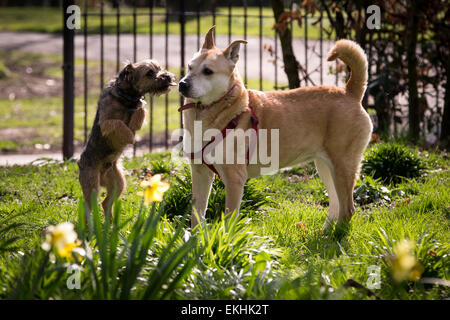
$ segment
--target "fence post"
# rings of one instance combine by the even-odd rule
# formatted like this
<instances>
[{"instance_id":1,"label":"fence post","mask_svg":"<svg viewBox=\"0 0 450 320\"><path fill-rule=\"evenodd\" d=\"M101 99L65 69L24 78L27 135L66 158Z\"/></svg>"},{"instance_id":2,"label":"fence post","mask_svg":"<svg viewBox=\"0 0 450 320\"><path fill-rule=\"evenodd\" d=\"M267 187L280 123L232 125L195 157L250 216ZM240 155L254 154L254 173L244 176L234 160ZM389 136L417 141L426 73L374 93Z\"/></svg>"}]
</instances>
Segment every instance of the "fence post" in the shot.
<instances>
[{"instance_id":1,"label":"fence post","mask_svg":"<svg viewBox=\"0 0 450 320\"><path fill-rule=\"evenodd\" d=\"M63 159L65 160L71 158L74 153L74 29L67 26L66 22L70 15L67 11L68 7L74 4L74 0L64 0L63 5L63 67L62 65L64 79L63 88Z\"/></svg>"},{"instance_id":2,"label":"fence post","mask_svg":"<svg viewBox=\"0 0 450 320\"><path fill-rule=\"evenodd\" d=\"M180 79L184 78L185 72L185 35L186 37L185 30L185 7L184 0L180 0L179 2L180 16L180 44L181 48L180 75ZM182 112L180 112L180 128L183 128L183 125ZM183 105L184 99L180 94L180 106Z\"/></svg>"}]
</instances>

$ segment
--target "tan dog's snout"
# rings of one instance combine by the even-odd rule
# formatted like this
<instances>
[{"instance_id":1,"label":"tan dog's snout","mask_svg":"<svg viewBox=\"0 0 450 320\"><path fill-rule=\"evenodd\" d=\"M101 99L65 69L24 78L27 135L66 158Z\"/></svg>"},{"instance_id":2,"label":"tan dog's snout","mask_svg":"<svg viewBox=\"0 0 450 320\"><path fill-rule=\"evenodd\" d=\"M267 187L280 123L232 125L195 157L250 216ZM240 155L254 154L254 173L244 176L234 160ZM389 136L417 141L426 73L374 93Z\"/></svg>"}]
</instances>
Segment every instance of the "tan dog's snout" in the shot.
<instances>
[{"instance_id":1,"label":"tan dog's snout","mask_svg":"<svg viewBox=\"0 0 450 320\"><path fill-rule=\"evenodd\" d=\"M186 97L189 97L190 83L190 81L185 77L179 82L178 87L178 89L181 94Z\"/></svg>"}]
</instances>

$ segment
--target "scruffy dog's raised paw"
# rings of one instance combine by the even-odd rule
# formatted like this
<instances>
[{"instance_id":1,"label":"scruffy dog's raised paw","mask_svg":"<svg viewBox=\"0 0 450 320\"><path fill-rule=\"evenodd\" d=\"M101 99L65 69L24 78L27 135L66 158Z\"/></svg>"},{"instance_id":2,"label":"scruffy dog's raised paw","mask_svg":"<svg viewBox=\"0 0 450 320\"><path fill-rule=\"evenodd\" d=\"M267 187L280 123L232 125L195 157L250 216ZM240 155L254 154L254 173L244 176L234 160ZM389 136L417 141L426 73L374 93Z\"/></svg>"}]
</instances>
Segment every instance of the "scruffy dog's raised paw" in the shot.
<instances>
[{"instance_id":1,"label":"scruffy dog's raised paw","mask_svg":"<svg viewBox=\"0 0 450 320\"><path fill-rule=\"evenodd\" d=\"M135 142L135 134L143 125L146 114L144 106L143 96L148 93L153 96L168 93L171 86L176 85L174 75L166 71L163 71L157 62L153 60L144 60L133 64L129 62L116 78L110 81L108 87L103 90L99 99L97 112L91 132L86 145L78 161L79 171L79 179L86 202L91 209L91 199L93 192L97 198L101 186L106 188L106 196L102 203L105 214L111 214L112 199L115 193L118 198L126 188L126 181L119 164L119 159L126 146Z\"/></svg>"}]
</instances>

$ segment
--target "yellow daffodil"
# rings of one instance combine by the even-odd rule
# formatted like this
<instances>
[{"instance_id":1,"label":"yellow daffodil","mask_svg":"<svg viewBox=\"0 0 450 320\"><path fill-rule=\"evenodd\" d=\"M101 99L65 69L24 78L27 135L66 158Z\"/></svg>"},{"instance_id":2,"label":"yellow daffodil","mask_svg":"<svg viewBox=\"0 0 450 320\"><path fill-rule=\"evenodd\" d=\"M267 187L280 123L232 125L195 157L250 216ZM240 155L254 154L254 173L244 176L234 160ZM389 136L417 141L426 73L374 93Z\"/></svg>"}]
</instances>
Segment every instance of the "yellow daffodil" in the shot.
<instances>
[{"instance_id":1,"label":"yellow daffodil","mask_svg":"<svg viewBox=\"0 0 450 320\"><path fill-rule=\"evenodd\" d=\"M391 269L394 280L400 282L408 279L410 280L417 281L420 277L423 271L423 268L417 260L416 256L413 253L413 249L415 246L414 242L405 239L398 242L394 247L393 251L394 255L391 259Z\"/></svg>"},{"instance_id":2,"label":"yellow daffodil","mask_svg":"<svg viewBox=\"0 0 450 320\"><path fill-rule=\"evenodd\" d=\"M73 260L73 254L71 253L75 253L75 257L76 256L78 261L81 261L82 257L83 255L84 257L84 250L80 247L81 245L81 241L77 240L76 242L67 243L62 249L57 249L58 255L63 258L67 258L71 260Z\"/></svg>"},{"instance_id":3,"label":"yellow daffodil","mask_svg":"<svg viewBox=\"0 0 450 320\"><path fill-rule=\"evenodd\" d=\"M161 175L159 174L152 177L148 180L142 181L141 186L145 187L144 191L145 192L141 193L144 197L144 204L147 205L151 202L155 202L154 201L158 202L162 201L163 195L169 188L169 184L166 182L161 180Z\"/></svg>"},{"instance_id":4,"label":"yellow daffodil","mask_svg":"<svg viewBox=\"0 0 450 320\"><path fill-rule=\"evenodd\" d=\"M63 258L68 258L71 260L73 260L72 252L76 252L79 257L84 256L84 250L80 247L82 242L76 238L78 238L77 234L74 230L73 224L68 222L64 222L56 226L52 226L48 227L45 233L46 240L41 247L46 251L50 251L54 247L59 256Z\"/></svg>"}]
</instances>

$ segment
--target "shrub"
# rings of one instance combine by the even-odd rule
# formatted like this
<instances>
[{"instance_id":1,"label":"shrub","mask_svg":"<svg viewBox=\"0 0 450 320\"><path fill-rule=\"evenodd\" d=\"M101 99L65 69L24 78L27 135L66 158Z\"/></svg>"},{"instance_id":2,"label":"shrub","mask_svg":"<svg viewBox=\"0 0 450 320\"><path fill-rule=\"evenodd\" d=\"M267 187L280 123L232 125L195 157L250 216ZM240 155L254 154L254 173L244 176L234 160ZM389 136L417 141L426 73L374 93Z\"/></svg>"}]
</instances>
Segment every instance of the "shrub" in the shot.
<instances>
[{"instance_id":1,"label":"shrub","mask_svg":"<svg viewBox=\"0 0 450 320\"><path fill-rule=\"evenodd\" d=\"M397 143L391 143L387 144L377 144L368 151L362 165L362 173L370 175L376 179L380 179L384 183L391 183L396 184L400 182L404 179L415 178L420 176L425 168L425 164L416 153L405 146Z\"/></svg>"},{"instance_id":2,"label":"shrub","mask_svg":"<svg viewBox=\"0 0 450 320\"><path fill-rule=\"evenodd\" d=\"M365 205L370 203L383 202L391 202L391 192L388 188L384 186L377 180L372 179L370 176L366 176L363 181L359 182L354 191L354 195L355 201L360 205Z\"/></svg>"}]
</instances>

